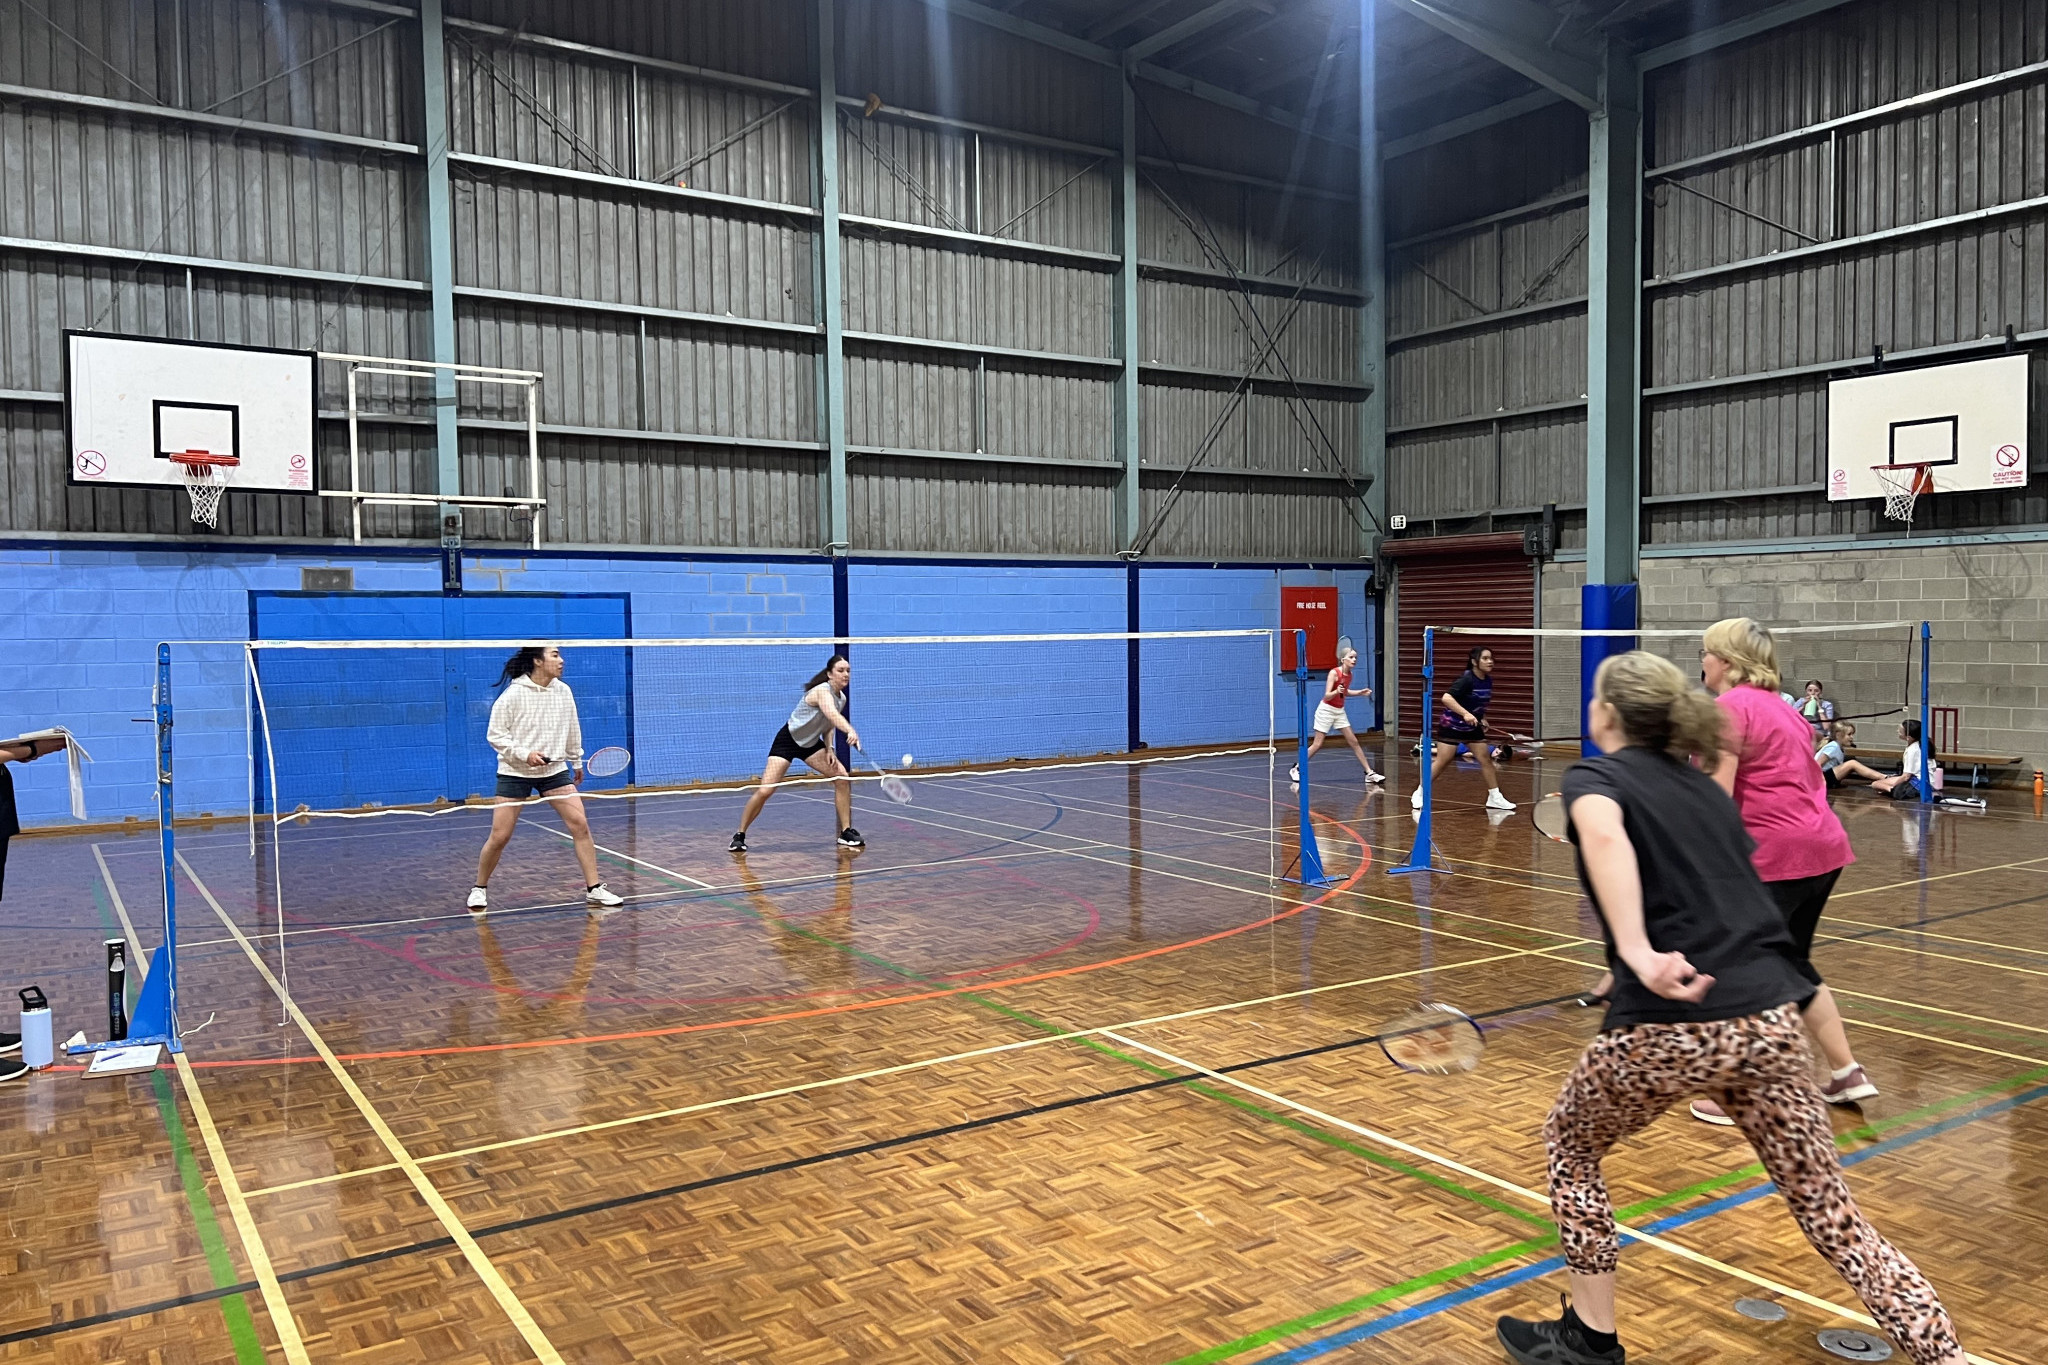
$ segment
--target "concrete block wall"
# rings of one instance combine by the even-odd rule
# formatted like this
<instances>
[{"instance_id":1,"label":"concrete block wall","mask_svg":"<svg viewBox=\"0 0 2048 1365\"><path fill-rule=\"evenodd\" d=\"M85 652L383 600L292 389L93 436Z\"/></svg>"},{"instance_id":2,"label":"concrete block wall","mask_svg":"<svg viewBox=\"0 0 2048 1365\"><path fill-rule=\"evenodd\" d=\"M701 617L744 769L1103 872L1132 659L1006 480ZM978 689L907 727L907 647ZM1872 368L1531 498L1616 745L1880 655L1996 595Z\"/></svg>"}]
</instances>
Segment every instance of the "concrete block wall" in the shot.
<instances>
[{"instance_id":1,"label":"concrete block wall","mask_svg":"<svg viewBox=\"0 0 2048 1365\"><path fill-rule=\"evenodd\" d=\"M2048 760L2048 544L2019 544L1644 559L1640 577L1644 625L1699 626L1727 616L1747 615L1777 626L1928 620L1934 633L1930 679L1932 704L1959 708L1959 751L2023 756L2023 781ZM1796 693L1807 678L1822 679L1844 714L1888 709L1905 696L1918 713L1918 664L1901 631L1894 635L1784 637L1789 690ZM1544 661L1542 698L1546 729L1561 733L1575 727L1579 688L1576 650L1550 649ZM1578 625L1582 563L1547 565L1542 581L1545 625ZM1894 717L1859 722L1861 742L1891 745ZM1696 642L1658 643L1690 673L1697 669Z\"/></svg>"}]
</instances>

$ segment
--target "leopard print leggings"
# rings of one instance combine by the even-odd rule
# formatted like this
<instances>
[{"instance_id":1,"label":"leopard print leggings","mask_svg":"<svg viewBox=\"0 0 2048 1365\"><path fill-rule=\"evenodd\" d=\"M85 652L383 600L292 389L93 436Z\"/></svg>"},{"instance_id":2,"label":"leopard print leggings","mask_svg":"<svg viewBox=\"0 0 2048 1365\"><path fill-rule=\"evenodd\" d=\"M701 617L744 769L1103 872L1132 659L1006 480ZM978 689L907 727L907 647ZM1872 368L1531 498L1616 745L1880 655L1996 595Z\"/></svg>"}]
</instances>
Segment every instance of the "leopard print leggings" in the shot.
<instances>
[{"instance_id":1,"label":"leopard print leggings","mask_svg":"<svg viewBox=\"0 0 2048 1365\"><path fill-rule=\"evenodd\" d=\"M1719 1103L1747 1137L1813 1247L1832 1263L1898 1345L1917 1365L1958 1365L1965 1360L1952 1323L1927 1278L1865 1220L1843 1180L1825 1106L1811 1078L1808 1047L1796 1005L1786 1005L1760 1014L1719 1022L1646 1024L1599 1034L1580 1058L1545 1124L1552 1202L1567 1262L1575 1272L1612 1273L1618 1264L1619 1240L1599 1163L1613 1145L1650 1125L1671 1103L1702 1093Z\"/></svg>"}]
</instances>

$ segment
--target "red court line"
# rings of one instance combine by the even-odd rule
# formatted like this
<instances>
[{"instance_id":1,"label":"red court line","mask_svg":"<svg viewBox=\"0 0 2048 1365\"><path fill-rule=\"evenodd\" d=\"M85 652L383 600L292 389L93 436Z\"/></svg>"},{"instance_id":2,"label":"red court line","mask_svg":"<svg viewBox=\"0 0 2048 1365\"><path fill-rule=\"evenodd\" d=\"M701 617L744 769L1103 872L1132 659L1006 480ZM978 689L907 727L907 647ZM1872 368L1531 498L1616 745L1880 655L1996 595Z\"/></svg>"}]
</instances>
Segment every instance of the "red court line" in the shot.
<instances>
[{"instance_id":1,"label":"red court line","mask_svg":"<svg viewBox=\"0 0 2048 1365\"><path fill-rule=\"evenodd\" d=\"M1360 865L1348 876L1319 895L1266 918L1185 941L1115 958L985 983L976 983L879 999L743 1018L604 1034L486 1044L337 1054L339 1061L363 1061L502 1052L665 1037L756 1026L877 1009L1076 976L1157 957L1216 942L1290 918L1327 901L1355 885L1371 867L1371 847L1353 828L1331 817L1318 813L1314 816L1344 831L1359 849ZM277 1066L319 1061L318 1056L271 1059L248 1059L193 1062L193 1066L212 1068Z\"/></svg>"}]
</instances>

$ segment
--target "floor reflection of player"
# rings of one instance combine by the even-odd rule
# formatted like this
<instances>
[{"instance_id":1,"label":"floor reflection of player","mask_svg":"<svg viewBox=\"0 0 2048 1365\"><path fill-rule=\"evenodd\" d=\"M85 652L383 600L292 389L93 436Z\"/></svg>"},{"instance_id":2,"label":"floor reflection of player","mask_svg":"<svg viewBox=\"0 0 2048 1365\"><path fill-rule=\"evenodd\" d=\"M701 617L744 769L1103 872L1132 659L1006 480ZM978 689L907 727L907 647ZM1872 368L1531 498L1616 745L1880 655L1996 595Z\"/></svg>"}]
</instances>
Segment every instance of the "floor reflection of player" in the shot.
<instances>
[{"instance_id":1,"label":"floor reflection of player","mask_svg":"<svg viewBox=\"0 0 2048 1365\"><path fill-rule=\"evenodd\" d=\"M475 919L479 950L496 1000L496 1020L480 1041L499 1042L573 1036L585 1031L587 994L597 963L604 918L584 916L577 950L566 981L553 990L521 985L488 917ZM523 1131L534 1122L534 1115L559 1107L565 1121L585 1121L590 1088L580 1068L535 1067L519 1060L521 1053L501 1053L509 1070L516 1071L518 1083L497 1088L504 1117ZM457 1043L469 1042L468 1010L458 1013ZM524 924L545 926L556 922L527 919ZM558 960L552 953L536 955L549 962Z\"/></svg>"},{"instance_id":2,"label":"floor reflection of player","mask_svg":"<svg viewBox=\"0 0 2048 1365\"><path fill-rule=\"evenodd\" d=\"M789 967L815 989L827 990L851 989L856 983L856 959L849 949L853 931L854 867L861 849L840 846L834 878L832 908L826 912L794 919L743 862L736 861L736 868L754 912L770 930L770 944Z\"/></svg>"}]
</instances>

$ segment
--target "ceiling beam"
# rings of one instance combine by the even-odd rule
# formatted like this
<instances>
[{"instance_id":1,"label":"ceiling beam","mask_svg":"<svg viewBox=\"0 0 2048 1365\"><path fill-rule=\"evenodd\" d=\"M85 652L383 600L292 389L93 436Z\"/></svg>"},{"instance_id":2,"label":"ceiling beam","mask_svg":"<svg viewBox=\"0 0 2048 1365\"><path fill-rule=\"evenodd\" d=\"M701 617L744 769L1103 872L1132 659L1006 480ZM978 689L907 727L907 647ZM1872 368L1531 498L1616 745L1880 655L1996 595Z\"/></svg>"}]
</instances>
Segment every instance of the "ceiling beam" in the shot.
<instances>
[{"instance_id":1,"label":"ceiling beam","mask_svg":"<svg viewBox=\"0 0 2048 1365\"><path fill-rule=\"evenodd\" d=\"M1085 36L1088 41L1101 42L1130 26L1173 4L1176 0L1139 0L1139 2L1125 7L1105 20L1086 31Z\"/></svg>"},{"instance_id":2,"label":"ceiling beam","mask_svg":"<svg viewBox=\"0 0 2048 1365\"><path fill-rule=\"evenodd\" d=\"M1286 16L1276 11L1268 13L1241 27L1224 29L1213 33L1199 42L1183 45L1171 53L1175 66L1188 66L1199 62L1220 48L1231 46L1281 23Z\"/></svg>"},{"instance_id":3,"label":"ceiling beam","mask_svg":"<svg viewBox=\"0 0 2048 1365\"><path fill-rule=\"evenodd\" d=\"M1418 131L1404 137L1384 141L1381 146L1382 157L1391 160L1539 110L1561 102L1560 97L1548 90L1539 90Z\"/></svg>"},{"instance_id":4,"label":"ceiling beam","mask_svg":"<svg viewBox=\"0 0 2048 1365\"><path fill-rule=\"evenodd\" d=\"M1148 37L1128 46L1125 51L1126 58L1133 62L1143 61L1210 29L1248 7L1252 0L1216 0L1204 8Z\"/></svg>"},{"instance_id":5,"label":"ceiling beam","mask_svg":"<svg viewBox=\"0 0 2048 1365\"><path fill-rule=\"evenodd\" d=\"M1356 138L1312 129L1295 113L1207 83L1152 63L1141 63L1134 68L1135 74L1144 80L1282 127L1294 132L1307 134L1341 147L1357 147Z\"/></svg>"},{"instance_id":6,"label":"ceiling beam","mask_svg":"<svg viewBox=\"0 0 2048 1365\"><path fill-rule=\"evenodd\" d=\"M1386 0L1393 8L1421 20L1587 110L1600 109L1599 66L1588 57L1553 43L1559 22L1558 13L1532 0L1482 0L1455 0Z\"/></svg>"},{"instance_id":7,"label":"ceiling beam","mask_svg":"<svg viewBox=\"0 0 2048 1365\"><path fill-rule=\"evenodd\" d=\"M1640 59L1640 67L1646 71L1674 63L1840 7L1849 0L1790 0L1784 3L1733 21L1699 31L1644 52Z\"/></svg>"}]
</instances>

